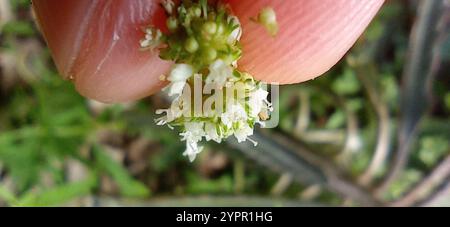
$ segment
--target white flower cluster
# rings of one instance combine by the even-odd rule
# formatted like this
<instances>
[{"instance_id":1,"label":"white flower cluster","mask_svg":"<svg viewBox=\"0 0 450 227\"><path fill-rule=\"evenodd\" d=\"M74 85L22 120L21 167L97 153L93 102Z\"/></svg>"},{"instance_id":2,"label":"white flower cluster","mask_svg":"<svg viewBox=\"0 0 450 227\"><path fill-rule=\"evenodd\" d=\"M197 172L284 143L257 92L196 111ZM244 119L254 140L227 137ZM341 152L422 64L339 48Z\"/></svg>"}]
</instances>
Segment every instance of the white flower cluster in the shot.
<instances>
[{"instance_id":1,"label":"white flower cluster","mask_svg":"<svg viewBox=\"0 0 450 227\"><path fill-rule=\"evenodd\" d=\"M188 157L190 161L194 161L197 155L203 150L199 143L203 141L214 141L218 143L229 137L234 136L239 143L250 140L256 147L257 143L250 138L253 134L255 124L264 124L272 111L272 106L268 100L268 92L263 89L261 84L253 79L249 74L240 72L237 68L237 61L241 56L242 50L239 42L242 34L242 28L238 18L230 13L227 6L222 4L212 5L207 0L189 1L181 1L177 7L172 0L162 0L161 4L165 10L168 17L166 23L170 33L162 34L160 30L152 28L145 29L145 37L140 43L141 49L153 49L160 47L160 58L177 62L172 69L167 77L169 84L165 89L172 100L170 108L157 110L157 114L165 114L157 120L157 125L167 125L172 129L178 126L181 130L181 140L186 142L186 149L184 155ZM271 17L266 13L261 16L263 22L270 21Z\"/></svg>"},{"instance_id":2,"label":"white flower cluster","mask_svg":"<svg viewBox=\"0 0 450 227\"><path fill-rule=\"evenodd\" d=\"M217 109L205 112L200 116L191 116L192 112L190 102L186 98L190 99L191 95L190 89L193 85L189 82L195 75L202 76L194 73L192 66L184 64L176 64L171 71L168 79L171 83L167 88L169 91L169 95L175 97L170 108L157 111L157 114L167 114L157 120L158 125L168 125L172 128L175 126L182 126L184 129L180 136L182 137L182 141L186 141L186 149L184 155L189 157L189 161L194 161L197 154L201 152L202 147L197 144L205 139L207 141L214 141L218 143L227 138L233 136L237 139L239 143L249 141L257 145L250 137L253 133L254 124L258 123L262 125L269 115L272 110L272 104L267 100L268 92L262 88L259 84L249 77L242 76L238 77L232 74L236 71L233 66L227 65L221 60L216 60L209 68L209 73L204 81L205 87L209 86L214 87L216 91L229 90L238 92L242 92L243 96L239 98L234 97L224 101L225 105L224 111L217 111Z\"/></svg>"}]
</instances>

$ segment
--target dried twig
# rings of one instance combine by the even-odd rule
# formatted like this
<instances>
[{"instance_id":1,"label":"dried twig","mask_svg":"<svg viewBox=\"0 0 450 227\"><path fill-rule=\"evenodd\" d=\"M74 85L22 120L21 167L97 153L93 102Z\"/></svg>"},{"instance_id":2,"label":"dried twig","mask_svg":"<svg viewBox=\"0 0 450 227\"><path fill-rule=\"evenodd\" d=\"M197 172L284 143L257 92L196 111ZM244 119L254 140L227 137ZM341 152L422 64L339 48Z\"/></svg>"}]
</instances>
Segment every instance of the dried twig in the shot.
<instances>
[{"instance_id":1,"label":"dried twig","mask_svg":"<svg viewBox=\"0 0 450 227\"><path fill-rule=\"evenodd\" d=\"M0 1L0 30L2 30L3 25L10 21L14 19L14 15L12 12L10 4L10 1Z\"/></svg>"},{"instance_id":2,"label":"dried twig","mask_svg":"<svg viewBox=\"0 0 450 227\"><path fill-rule=\"evenodd\" d=\"M371 162L369 166L364 173L358 180L363 185L370 185L378 171L382 168L385 163L388 156L391 145L391 121L389 111L386 103L383 101L379 91L371 77L377 76L375 75L373 67L368 67L371 69L365 71L373 72L369 74L371 75L366 75L358 71L357 75L360 80L365 88L366 88L367 94L376 112L378 121L378 130L377 143L373 157ZM364 68L368 68L365 65Z\"/></svg>"},{"instance_id":3,"label":"dried twig","mask_svg":"<svg viewBox=\"0 0 450 227\"><path fill-rule=\"evenodd\" d=\"M281 173L290 173L296 181L305 184L309 184L320 185L347 198L349 198L363 205L370 206L376 206L381 205L367 190L359 186L345 176L345 174L330 161L317 155L299 142L280 134L271 134L256 132L253 138L261 143L256 149L249 143L239 143L229 140L228 143L233 147L237 149L249 157L257 161L258 163Z\"/></svg>"},{"instance_id":4,"label":"dried twig","mask_svg":"<svg viewBox=\"0 0 450 227\"><path fill-rule=\"evenodd\" d=\"M441 186L436 189L429 197L417 203L416 205L420 207L440 206L442 202L448 201L447 202L446 206L450 205L450 177L448 177Z\"/></svg>"},{"instance_id":5,"label":"dried twig","mask_svg":"<svg viewBox=\"0 0 450 227\"><path fill-rule=\"evenodd\" d=\"M392 203L391 206L412 206L417 202L423 199L432 192L433 189L438 186L444 181L450 177L450 155L445 160L438 165L431 173L415 186L415 187L399 200Z\"/></svg>"}]
</instances>

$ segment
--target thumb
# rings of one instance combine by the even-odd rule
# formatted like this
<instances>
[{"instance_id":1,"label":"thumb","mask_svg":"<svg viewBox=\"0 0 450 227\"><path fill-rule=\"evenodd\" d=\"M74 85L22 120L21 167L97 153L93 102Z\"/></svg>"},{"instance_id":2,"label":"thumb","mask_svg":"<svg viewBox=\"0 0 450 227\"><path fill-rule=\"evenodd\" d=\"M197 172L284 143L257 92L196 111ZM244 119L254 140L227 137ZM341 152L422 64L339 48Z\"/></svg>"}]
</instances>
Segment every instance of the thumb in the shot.
<instances>
[{"instance_id":1,"label":"thumb","mask_svg":"<svg viewBox=\"0 0 450 227\"><path fill-rule=\"evenodd\" d=\"M161 26L164 22L164 13L159 4L159 0L105 0L101 1L83 0L32 0L33 8L36 14L39 25L51 50L58 69L64 78L73 80L77 89L81 94L90 98L109 103L116 102L124 102L139 99L159 91L164 84L159 80L159 76L167 72L171 63L159 59L157 52L152 53L139 51L139 41L144 36L142 29L150 23Z\"/></svg>"}]
</instances>

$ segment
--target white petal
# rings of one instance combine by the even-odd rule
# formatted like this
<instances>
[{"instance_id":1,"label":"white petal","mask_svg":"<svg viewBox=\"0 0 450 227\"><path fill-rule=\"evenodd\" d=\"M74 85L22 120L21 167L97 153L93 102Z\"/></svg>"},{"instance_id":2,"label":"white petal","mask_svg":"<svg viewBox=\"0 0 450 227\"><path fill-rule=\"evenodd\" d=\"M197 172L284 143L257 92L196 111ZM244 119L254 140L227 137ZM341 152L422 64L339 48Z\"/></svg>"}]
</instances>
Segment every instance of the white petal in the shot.
<instances>
[{"instance_id":1,"label":"white petal","mask_svg":"<svg viewBox=\"0 0 450 227\"><path fill-rule=\"evenodd\" d=\"M226 112L221 115L221 119L222 123L226 125L229 129L231 127L233 123L240 122L244 122L248 120L247 114L244 108L239 104L235 104L227 107Z\"/></svg>"},{"instance_id":2,"label":"white petal","mask_svg":"<svg viewBox=\"0 0 450 227\"><path fill-rule=\"evenodd\" d=\"M179 82L174 82L170 84L169 96L180 95L181 95L186 84L186 81L177 81Z\"/></svg>"},{"instance_id":3,"label":"white petal","mask_svg":"<svg viewBox=\"0 0 450 227\"><path fill-rule=\"evenodd\" d=\"M188 157L191 163L192 162L193 162L198 154L203 150L203 147L199 147L197 143L195 142L187 141L186 144L186 149L183 155Z\"/></svg>"},{"instance_id":4,"label":"white petal","mask_svg":"<svg viewBox=\"0 0 450 227\"><path fill-rule=\"evenodd\" d=\"M221 143L221 139L217 132L216 127L216 125L212 123L206 123L205 126L205 130L206 134L205 136L207 141L213 140L218 143Z\"/></svg>"},{"instance_id":5,"label":"white petal","mask_svg":"<svg viewBox=\"0 0 450 227\"><path fill-rule=\"evenodd\" d=\"M151 40L145 39L143 40L141 40L140 43L140 47L143 48L149 47L151 44Z\"/></svg>"},{"instance_id":6,"label":"white petal","mask_svg":"<svg viewBox=\"0 0 450 227\"><path fill-rule=\"evenodd\" d=\"M184 140L194 142L200 142L205 134L204 129L204 123L202 122L188 122L184 124L185 128L185 132L180 134L184 138L181 140Z\"/></svg>"},{"instance_id":7,"label":"white petal","mask_svg":"<svg viewBox=\"0 0 450 227\"><path fill-rule=\"evenodd\" d=\"M193 75L193 71L194 71L192 66L187 64L176 64L171 71L169 76L168 79L169 81L174 82L185 81L190 77Z\"/></svg>"},{"instance_id":8,"label":"white petal","mask_svg":"<svg viewBox=\"0 0 450 227\"><path fill-rule=\"evenodd\" d=\"M259 89L251 93L249 103L249 105L251 109L251 116L256 117L258 116L260 112L264 110L266 108L268 108L267 103L268 103L267 98L269 93L265 90L263 89Z\"/></svg>"},{"instance_id":9,"label":"white petal","mask_svg":"<svg viewBox=\"0 0 450 227\"><path fill-rule=\"evenodd\" d=\"M235 131L234 135L238 141L240 143L246 141L248 136L249 136L253 135L253 129L247 124L243 124L239 129Z\"/></svg>"},{"instance_id":10,"label":"white petal","mask_svg":"<svg viewBox=\"0 0 450 227\"><path fill-rule=\"evenodd\" d=\"M214 83L220 87L220 88L224 87L225 84L228 78L231 78L233 73L233 68L225 63L225 62L219 59L212 63L209 67L210 72L206 80L206 83L210 83L208 84Z\"/></svg>"},{"instance_id":11,"label":"white petal","mask_svg":"<svg viewBox=\"0 0 450 227\"><path fill-rule=\"evenodd\" d=\"M163 0L162 3L162 5L168 14L172 14L173 12L174 6L175 8L175 3L171 0Z\"/></svg>"}]
</instances>

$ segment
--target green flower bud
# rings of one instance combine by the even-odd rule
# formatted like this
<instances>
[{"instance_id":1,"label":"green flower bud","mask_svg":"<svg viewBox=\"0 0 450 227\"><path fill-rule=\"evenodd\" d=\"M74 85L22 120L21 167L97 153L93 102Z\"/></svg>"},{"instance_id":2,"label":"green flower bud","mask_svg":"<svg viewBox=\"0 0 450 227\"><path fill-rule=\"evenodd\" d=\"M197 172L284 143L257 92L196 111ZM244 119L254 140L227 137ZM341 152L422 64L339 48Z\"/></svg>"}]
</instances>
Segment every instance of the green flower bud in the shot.
<instances>
[{"instance_id":1,"label":"green flower bud","mask_svg":"<svg viewBox=\"0 0 450 227\"><path fill-rule=\"evenodd\" d=\"M175 31L178 27L178 23L177 19L173 17L169 17L166 22L167 26L170 31Z\"/></svg>"},{"instance_id":2,"label":"green flower bud","mask_svg":"<svg viewBox=\"0 0 450 227\"><path fill-rule=\"evenodd\" d=\"M204 58L204 60L209 61L207 62L211 62L214 61L217 57L217 51L213 48L207 48L204 52L203 54Z\"/></svg>"},{"instance_id":3,"label":"green flower bud","mask_svg":"<svg viewBox=\"0 0 450 227\"><path fill-rule=\"evenodd\" d=\"M260 23L265 24L272 24L277 23L276 15L274 10L271 8L265 8L260 12L259 19Z\"/></svg>"},{"instance_id":4,"label":"green flower bud","mask_svg":"<svg viewBox=\"0 0 450 227\"><path fill-rule=\"evenodd\" d=\"M231 65L236 59L230 54L228 54L221 57L221 58L226 64Z\"/></svg>"},{"instance_id":5,"label":"green flower bud","mask_svg":"<svg viewBox=\"0 0 450 227\"><path fill-rule=\"evenodd\" d=\"M199 48L199 44L196 40L195 38L191 37L187 39L184 46L186 50L190 53L195 53Z\"/></svg>"},{"instance_id":6,"label":"green flower bud","mask_svg":"<svg viewBox=\"0 0 450 227\"><path fill-rule=\"evenodd\" d=\"M196 17L200 17L202 12L200 8L199 7L195 7L190 9L191 11L190 13Z\"/></svg>"},{"instance_id":7,"label":"green flower bud","mask_svg":"<svg viewBox=\"0 0 450 227\"><path fill-rule=\"evenodd\" d=\"M269 32L272 36L275 36L278 32L278 26L276 14L273 8L267 7L268 8L264 8L260 13L258 17L258 22L264 26Z\"/></svg>"},{"instance_id":8,"label":"green flower bud","mask_svg":"<svg viewBox=\"0 0 450 227\"><path fill-rule=\"evenodd\" d=\"M204 32L209 35L211 35L215 34L217 30L217 26L216 23L210 21L203 24L202 28L203 32Z\"/></svg>"},{"instance_id":9,"label":"green flower bud","mask_svg":"<svg viewBox=\"0 0 450 227\"><path fill-rule=\"evenodd\" d=\"M225 26L221 23L217 26L217 30L216 33L220 35L224 33L225 31Z\"/></svg>"}]
</instances>

